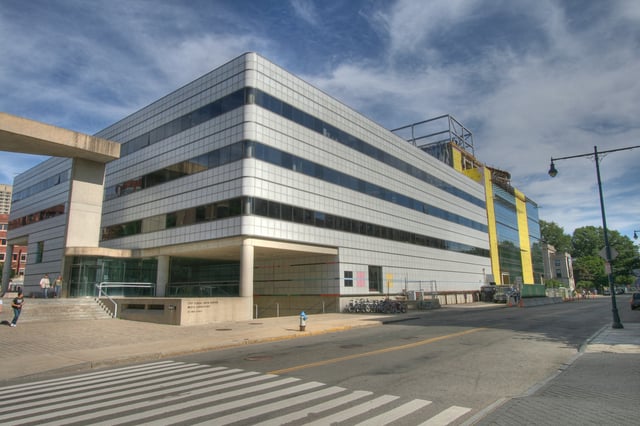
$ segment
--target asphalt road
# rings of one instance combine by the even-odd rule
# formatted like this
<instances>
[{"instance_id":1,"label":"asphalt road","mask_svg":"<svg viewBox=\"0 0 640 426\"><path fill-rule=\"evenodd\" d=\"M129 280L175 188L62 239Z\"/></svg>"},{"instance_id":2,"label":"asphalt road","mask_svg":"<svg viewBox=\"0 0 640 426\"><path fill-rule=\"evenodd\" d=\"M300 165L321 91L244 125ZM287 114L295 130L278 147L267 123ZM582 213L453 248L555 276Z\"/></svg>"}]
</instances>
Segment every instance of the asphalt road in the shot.
<instances>
[{"instance_id":1,"label":"asphalt road","mask_svg":"<svg viewBox=\"0 0 640 426\"><path fill-rule=\"evenodd\" d=\"M306 338L191 355L180 360L302 379L350 389L432 401L431 408L441 410L451 406L468 407L470 416L501 399L520 395L547 378L570 361L578 352L581 345L604 325L611 323L611 307L609 299L602 298L584 302L550 305L526 309L489 308L485 309L445 308L433 311L421 318L381 326ZM403 420L410 424L417 421L409 416Z\"/></svg>"},{"instance_id":2,"label":"asphalt road","mask_svg":"<svg viewBox=\"0 0 640 426\"><path fill-rule=\"evenodd\" d=\"M173 425L211 424L241 426L324 425L462 425L482 419L498 402L523 402L524 398L509 399L540 389L547 379L571 363L587 340L612 322L610 298L527 308L508 308L503 305L478 308L460 306L448 307L408 317L385 325L193 354L188 356L156 360L73 374L58 373L38 380L23 380L2 390L11 394L19 393L19 404L11 397L0 402L0 424L49 425L134 425L138 424ZM510 422L515 413L524 413L522 407L500 414L501 424L524 424L521 420L539 416L554 398L536 401L527 415ZM594 367L581 370L580 377L608 376L601 357L593 355ZM640 312L632 312L625 302L619 304L622 323L640 322ZM616 383L606 382L610 387L632 379L617 369ZM602 417L590 399L589 408ZM584 354L565 373L585 359ZM615 358L623 362L632 358ZM545 419L553 421L555 414Z\"/></svg>"}]
</instances>

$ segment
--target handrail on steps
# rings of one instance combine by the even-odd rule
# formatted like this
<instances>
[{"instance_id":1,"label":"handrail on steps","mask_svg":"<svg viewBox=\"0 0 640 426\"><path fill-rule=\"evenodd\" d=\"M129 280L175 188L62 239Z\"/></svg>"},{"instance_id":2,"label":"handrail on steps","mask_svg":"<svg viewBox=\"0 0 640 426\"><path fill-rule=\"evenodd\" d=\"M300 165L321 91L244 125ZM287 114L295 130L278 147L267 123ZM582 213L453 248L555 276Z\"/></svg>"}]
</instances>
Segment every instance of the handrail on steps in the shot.
<instances>
[{"instance_id":1,"label":"handrail on steps","mask_svg":"<svg viewBox=\"0 0 640 426\"><path fill-rule=\"evenodd\" d=\"M98 301L101 297L105 297L113 304L113 311L112 318L117 318L117 308L118 306L114 299L106 293L103 289L106 288L153 288L153 294L155 297L155 283L147 283L141 282L137 283L133 282L101 282L95 285L98 291Z\"/></svg>"}]
</instances>

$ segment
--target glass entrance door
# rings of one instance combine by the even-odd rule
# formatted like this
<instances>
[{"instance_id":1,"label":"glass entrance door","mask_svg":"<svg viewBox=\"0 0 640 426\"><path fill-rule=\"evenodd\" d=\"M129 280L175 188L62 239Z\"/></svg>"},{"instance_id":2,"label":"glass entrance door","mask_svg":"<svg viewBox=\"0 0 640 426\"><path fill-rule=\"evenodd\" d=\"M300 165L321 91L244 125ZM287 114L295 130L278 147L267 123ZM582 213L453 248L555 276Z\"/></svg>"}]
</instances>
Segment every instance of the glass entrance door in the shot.
<instances>
[{"instance_id":1,"label":"glass entrance door","mask_svg":"<svg viewBox=\"0 0 640 426\"><path fill-rule=\"evenodd\" d=\"M88 264L81 263L79 264L73 264L71 271L71 278L69 282L69 297L78 297L95 296L96 294L95 284L99 282L102 275L102 265Z\"/></svg>"}]
</instances>

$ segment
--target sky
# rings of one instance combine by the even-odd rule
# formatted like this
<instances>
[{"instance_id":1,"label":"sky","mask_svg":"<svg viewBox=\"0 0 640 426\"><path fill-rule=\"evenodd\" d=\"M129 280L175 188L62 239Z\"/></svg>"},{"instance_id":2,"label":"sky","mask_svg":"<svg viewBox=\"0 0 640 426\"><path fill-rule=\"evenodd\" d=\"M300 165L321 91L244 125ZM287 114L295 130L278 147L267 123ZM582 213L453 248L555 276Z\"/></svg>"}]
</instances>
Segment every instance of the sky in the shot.
<instances>
[{"instance_id":1,"label":"sky","mask_svg":"<svg viewBox=\"0 0 640 426\"><path fill-rule=\"evenodd\" d=\"M0 0L0 111L89 134L93 134L247 51L254 51L390 130L448 113L472 132L475 155L482 163L511 173L511 184L540 206L540 219L560 225L568 235L581 226L603 226L593 152L640 146L640 1L630 0L247 0ZM599 155L607 227L631 238L634 230L640 231L640 147ZM0 183L11 184L14 177L46 158L0 151ZM555 162L559 174L553 179L547 175L551 157L584 156Z\"/></svg>"}]
</instances>

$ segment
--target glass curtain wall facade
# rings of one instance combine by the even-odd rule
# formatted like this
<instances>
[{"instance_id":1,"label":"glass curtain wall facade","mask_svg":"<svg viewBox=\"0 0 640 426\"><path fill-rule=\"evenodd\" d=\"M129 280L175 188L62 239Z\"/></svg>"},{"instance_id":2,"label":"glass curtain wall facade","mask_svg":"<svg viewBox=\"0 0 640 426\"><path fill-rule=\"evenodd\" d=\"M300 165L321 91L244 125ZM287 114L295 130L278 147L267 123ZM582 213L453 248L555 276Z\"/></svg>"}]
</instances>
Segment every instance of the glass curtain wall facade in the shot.
<instances>
[{"instance_id":1,"label":"glass curtain wall facade","mask_svg":"<svg viewBox=\"0 0 640 426\"><path fill-rule=\"evenodd\" d=\"M69 275L67 281L69 297L97 296L96 285L105 284L115 285L115 287L105 288L104 292L112 296L153 296L153 286L128 287L124 286L118 287L117 284L135 283L144 284L156 284L157 272L157 259L122 259L86 256L77 256L72 259Z\"/></svg>"},{"instance_id":2,"label":"glass curtain wall facade","mask_svg":"<svg viewBox=\"0 0 640 426\"><path fill-rule=\"evenodd\" d=\"M498 251L500 270L500 283L504 285L512 285L520 283L529 284L542 284L544 277L543 255L537 205L528 199L524 201L525 208L523 212L518 209L518 201L517 190L507 189L493 183L494 206L498 245ZM527 226L522 226L523 221Z\"/></svg>"}]
</instances>

